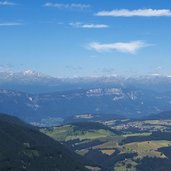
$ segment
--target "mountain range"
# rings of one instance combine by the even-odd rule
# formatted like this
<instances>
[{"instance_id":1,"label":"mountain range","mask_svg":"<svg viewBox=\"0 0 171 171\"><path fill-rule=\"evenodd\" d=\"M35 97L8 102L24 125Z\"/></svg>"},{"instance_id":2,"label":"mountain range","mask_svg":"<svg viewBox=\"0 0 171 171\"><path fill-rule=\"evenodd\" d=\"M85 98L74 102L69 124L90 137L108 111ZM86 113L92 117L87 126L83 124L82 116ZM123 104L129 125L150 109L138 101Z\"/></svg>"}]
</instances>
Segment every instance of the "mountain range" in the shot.
<instances>
[{"instance_id":1,"label":"mountain range","mask_svg":"<svg viewBox=\"0 0 171 171\"><path fill-rule=\"evenodd\" d=\"M0 111L4 113L8 113L35 124L45 122L50 122L55 125L60 124L66 119L74 115L83 114L103 115L104 117L109 115L126 117L131 118L140 118L152 114L156 114L163 111L171 110L171 93L170 89L171 85L171 80L170 76L162 76L158 75L129 78L116 76L114 77L88 78L78 78L62 79L50 77L43 74L28 70L23 72L16 73L2 72L0 74Z\"/></svg>"},{"instance_id":2,"label":"mountain range","mask_svg":"<svg viewBox=\"0 0 171 171\"><path fill-rule=\"evenodd\" d=\"M17 72L0 72L0 88L3 89L8 89L25 92L30 93L45 93L61 91L76 90L81 89L104 88L110 88L114 87L123 88L138 88L159 91L168 91L170 90L171 82L171 76L169 75L161 75L157 74L141 76L130 77L128 76L117 76L91 77L85 77L63 78L58 78L54 77L38 72L30 70L25 70L27 71Z\"/></svg>"}]
</instances>

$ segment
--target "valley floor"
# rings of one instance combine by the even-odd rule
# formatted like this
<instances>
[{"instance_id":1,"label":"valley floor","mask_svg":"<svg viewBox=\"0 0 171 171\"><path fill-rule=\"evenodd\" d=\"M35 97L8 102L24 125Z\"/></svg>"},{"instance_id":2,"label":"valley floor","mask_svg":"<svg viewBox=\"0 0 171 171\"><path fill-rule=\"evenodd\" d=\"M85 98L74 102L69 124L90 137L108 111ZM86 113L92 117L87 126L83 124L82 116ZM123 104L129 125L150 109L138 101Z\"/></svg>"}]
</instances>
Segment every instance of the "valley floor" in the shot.
<instances>
[{"instance_id":1,"label":"valley floor","mask_svg":"<svg viewBox=\"0 0 171 171\"><path fill-rule=\"evenodd\" d=\"M97 166L90 170L117 171L145 171L149 170L154 171L162 170L164 167L164 171L170 171L171 153L171 120L122 120L114 120L91 122L77 122L56 127L46 128L41 129L41 133L42 132L56 140L57 140L64 144L71 149L88 160L92 162ZM161 166L159 163L163 163ZM156 161L159 161L157 164Z\"/></svg>"}]
</instances>

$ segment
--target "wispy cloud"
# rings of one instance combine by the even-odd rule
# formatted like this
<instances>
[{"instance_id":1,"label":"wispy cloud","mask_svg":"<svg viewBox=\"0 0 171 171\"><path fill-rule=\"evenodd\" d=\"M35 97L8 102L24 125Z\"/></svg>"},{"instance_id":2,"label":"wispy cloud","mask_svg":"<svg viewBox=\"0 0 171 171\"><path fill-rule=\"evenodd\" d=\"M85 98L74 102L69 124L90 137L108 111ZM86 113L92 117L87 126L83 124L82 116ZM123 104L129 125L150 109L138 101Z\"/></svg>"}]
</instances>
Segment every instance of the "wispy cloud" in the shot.
<instances>
[{"instance_id":1,"label":"wispy cloud","mask_svg":"<svg viewBox=\"0 0 171 171\"><path fill-rule=\"evenodd\" d=\"M97 29L108 28L109 26L110 25L102 24L83 24L79 22L74 22L76 23L69 23L70 26L78 28L91 29Z\"/></svg>"},{"instance_id":2,"label":"wispy cloud","mask_svg":"<svg viewBox=\"0 0 171 171\"><path fill-rule=\"evenodd\" d=\"M171 10L167 9L139 9L133 10L123 9L119 10L115 9L117 10L107 11L101 11L96 13L95 15L98 16L103 16L120 17L170 17L171 15Z\"/></svg>"},{"instance_id":3,"label":"wispy cloud","mask_svg":"<svg viewBox=\"0 0 171 171\"><path fill-rule=\"evenodd\" d=\"M15 3L8 1L0 1L0 6L12 6L17 5Z\"/></svg>"},{"instance_id":4,"label":"wispy cloud","mask_svg":"<svg viewBox=\"0 0 171 171\"><path fill-rule=\"evenodd\" d=\"M45 7L49 7L61 9L81 9L81 10L85 9L90 8L90 5L88 4L78 4L74 3L70 4L54 3L51 3L49 2L44 4Z\"/></svg>"},{"instance_id":5,"label":"wispy cloud","mask_svg":"<svg viewBox=\"0 0 171 171\"><path fill-rule=\"evenodd\" d=\"M0 27L2 27L5 26L3 27L8 26L22 26L23 24L24 23L14 22L3 22L5 23L0 23Z\"/></svg>"},{"instance_id":6,"label":"wispy cloud","mask_svg":"<svg viewBox=\"0 0 171 171\"><path fill-rule=\"evenodd\" d=\"M139 50L142 48L149 46L151 45L147 44L143 41L137 40L139 41L124 42L120 42L114 43L104 44L96 42L93 42L88 44L88 48L94 50L98 52L106 52L114 50L125 53L129 53L134 54Z\"/></svg>"}]
</instances>

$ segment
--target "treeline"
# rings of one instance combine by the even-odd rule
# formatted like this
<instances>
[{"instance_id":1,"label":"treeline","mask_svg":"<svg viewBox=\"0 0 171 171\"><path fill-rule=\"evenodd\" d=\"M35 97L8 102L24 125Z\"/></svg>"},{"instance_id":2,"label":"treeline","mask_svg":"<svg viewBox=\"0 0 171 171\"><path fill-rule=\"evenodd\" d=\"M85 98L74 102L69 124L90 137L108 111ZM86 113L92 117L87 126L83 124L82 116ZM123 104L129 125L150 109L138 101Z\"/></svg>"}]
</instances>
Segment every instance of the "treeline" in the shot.
<instances>
[{"instance_id":1,"label":"treeline","mask_svg":"<svg viewBox=\"0 0 171 171\"><path fill-rule=\"evenodd\" d=\"M96 130L103 129L109 131L110 131L115 134L120 135L121 133L120 131L113 129L112 129L109 127L98 122L78 122L70 124L74 126L74 131L78 131L76 130L81 131Z\"/></svg>"},{"instance_id":2,"label":"treeline","mask_svg":"<svg viewBox=\"0 0 171 171\"><path fill-rule=\"evenodd\" d=\"M169 159L162 158L158 158L154 157L155 158L146 157L144 158L137 163L140 163L136 166L136 170L139 171L171 171L171 160Z\"/></svg>"},{"instance_id":3,"label":"treeline","mask_svg":"<svg viewBox=\"0 0 171 171\"><path fill-rule=\"evenodd\" d=\"M137 168L136 166L137 171L148 171L146 170L151 171L171 171L171 146L167 147L164 147L159 149L160 152L166 156L166 158L149 157L145 157L141 160L137 160L136 162L138 163Z\"/></svg>"},{"instance_id":4,"label":"treeline","mask_svg":"<svg viewBox=\"0 0 171 171\"><path fill-rule=\"evenodd\" d=\"M99 165L102 169L102 171L113 171L114 166L117 162L126 160L130 158L131 159L137 156L137 153L126 153L120 154L120 151L117 149L115 149L115 152L111 155L103 154L101 151L97 150L89 150L88 154L87 152L85 156L85 157L90 160L92 160L97 164L95 165Z\"/></svg>"},{"instance_id":5,"label":"treeline","mask_svg":"<svg viewBox=\"0 0 171 171\"><path fill-rule=\"evenodd\" d=\"M146 136L131 136L126 138L121 141L120 145L121 145L134 142L150 141L155 140L166 140L171 141L171 132L166 132L156 131L158 132L154 132L150 135Z\"/></svg>"}]
</instances>

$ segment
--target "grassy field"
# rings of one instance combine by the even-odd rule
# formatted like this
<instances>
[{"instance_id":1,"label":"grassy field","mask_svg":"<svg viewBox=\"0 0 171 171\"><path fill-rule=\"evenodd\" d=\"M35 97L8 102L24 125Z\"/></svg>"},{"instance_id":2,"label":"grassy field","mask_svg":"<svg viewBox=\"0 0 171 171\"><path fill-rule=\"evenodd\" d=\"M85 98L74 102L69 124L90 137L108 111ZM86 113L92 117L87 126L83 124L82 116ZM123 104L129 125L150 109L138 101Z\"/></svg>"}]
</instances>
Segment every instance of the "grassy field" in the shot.
<instances>
[{"instance_id":1,"label":"grassy field","mask_svg":"<svg viewBox=\"0 0 171 171\"><path fill-rule=\"evenodd\" d=\"M99 145L93 147L93 149L103 149L107 148L110 149L117 148L120 141L124 139L123 138L122 136L114 136L108 140L107 138L106 141L106 142Z\"/></svg>"},{"instance_id":2,"label":"grassy field","mask_svg":"<svg viewBox=\"0 0 171 171\"><path fill-rule=\"evenodd\" d=\"M167 158L163 153L158 150L163 147L167 147L171 146L171 141L162 140L143 140L142 142L138 142L134 141L134 137L141 137L140 141L143 135L145 137L151 136L153 131L169 131L169 127L171 124L171 120L145 120L143 121L129 121L121 122L120 125L115 125L117 126L112 125L114 122L109 122L108 125L112 124L111 125L108 129L98 124L74 124L66 125L58 127L49 128L45 128L41 130L44 133L58 141L65 143L69 143L70 147L75 150L75 152L83 156L89 156L93 158L99 156L103 157L103 155L107 157L110 162L111 158L113 162L113 167L114 171L136 171L137 159L142 159L145 157L155 157L163 159ZM123 140L127 138L132 138L132 142L124 144ZM119 134L113 133L116 132L110 129L112 129L119 130ZM118 155L123 159L115 160L115 156L117 158ZM122 156L132 155L132 157L127 157L123 158ZM102 161L99 161L99 166ZM95 155L93 157L90 155ZM76 141L69 141L74 140Z\"/></svg>"},{"instance_id":3,"label":"grassy field","mask_svg":"<svg viewBox=\"0 0 171 171\"><path fill-rule=\"evenodd\" d=\"M110 137L114 135L110 130L101 129L95 130L97 129L91 130L75 130L75 127L71 125L64 125L66 126L59 127L55 127L52 129L42 129L41 131L51 137L55 139L55 140L62 141L66 141L78 139L81 141L83 140L102 139L100 138Z\"/></svg>"},{"instance_id":4,"label":"grassy field","mask_svg":"<svg viewBox=\"0 0 171 171\"><path fill-rule=\"evenodd\" d=\"M111 155L115 152L114 148L113 150L111 149L107 150L99 150L104 154Z\"/></svg>"},{"instance_id":5,"label":"grassy field","mask_svg":"<svg viewBox=\"0 0 171 171\"><path fill-rule=\"evenodd\" d=\"M159 141L153 141L137 142L129 143L121 147L121 152L123 153L127 153L134 152L138 153L138 158L142 158L146 156L153 157L158 157L163 158L165 157L161 152L157 151L159 148L164 147L171 146L171 141L166 141L163 140Z\"/></svg>"},{"instance_id":6,"label":"grassy field","mask_svg":"<svg viewBox=\"0 0 171 171\"><path fill-rule=\"evenodd\" d=\"M134 161L138 158L142 158L147 156L151 157L166 158L166 156L157 150L159 149L159 148L171 146L171 141L166 141L163 140L159 141L153 141L137 142L129 143L122 146L118 147L120 149L121 153L130 153L135 152L139 155L138 156L132 159L129 159L121 162L117 162L117 164L115 166L114 171L127 171L129 166L131 171L136 171L136 167L137 163Z\"/></svg>"}]
</instances>

